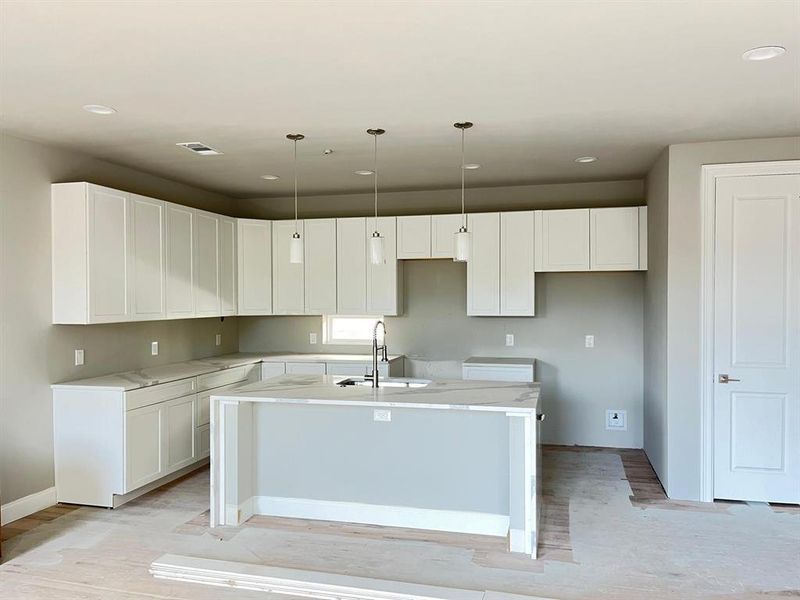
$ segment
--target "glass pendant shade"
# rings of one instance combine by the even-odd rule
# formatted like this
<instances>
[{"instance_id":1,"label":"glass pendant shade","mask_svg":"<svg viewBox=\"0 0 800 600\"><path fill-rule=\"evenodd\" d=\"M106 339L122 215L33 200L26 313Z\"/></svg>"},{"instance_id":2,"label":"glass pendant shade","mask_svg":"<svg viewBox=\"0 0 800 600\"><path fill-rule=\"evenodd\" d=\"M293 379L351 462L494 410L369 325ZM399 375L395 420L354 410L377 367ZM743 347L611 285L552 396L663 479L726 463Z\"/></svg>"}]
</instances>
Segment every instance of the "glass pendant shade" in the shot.
<instances>
[{"instance_id":1,"label":"glass pendant shade","mask_svg":"<svg viewBox=\"0 0 800 600\"><path fill-rule=\"evenodd\" d=\"M454 262L468 262L470 255L470 248L471 244L470 233L463 225L455 235Z\"/></svg>"},{"instance_id":2,"label":"glass pendant shade","mask_svg":"<svg viewBox=\"0 0 800 600\"><path fill-rule=\"evenodd\" d=\"M294 233L290 241L289 258L290 263L295 264L303 264L303 244L299 233Z\"/></svg>"},{"instance_id":3,"label":"glass pendant shade","mask_svg":"<svg viewBox=\"0 0 800 600\"><path fill-rule=\"evenodd\" d=\"M371 264L376 265L385 264L386 260L385 254L384 237L380 235L378 231L374 231L369 241L370 257Z\"/></svg>"}]
</instances>

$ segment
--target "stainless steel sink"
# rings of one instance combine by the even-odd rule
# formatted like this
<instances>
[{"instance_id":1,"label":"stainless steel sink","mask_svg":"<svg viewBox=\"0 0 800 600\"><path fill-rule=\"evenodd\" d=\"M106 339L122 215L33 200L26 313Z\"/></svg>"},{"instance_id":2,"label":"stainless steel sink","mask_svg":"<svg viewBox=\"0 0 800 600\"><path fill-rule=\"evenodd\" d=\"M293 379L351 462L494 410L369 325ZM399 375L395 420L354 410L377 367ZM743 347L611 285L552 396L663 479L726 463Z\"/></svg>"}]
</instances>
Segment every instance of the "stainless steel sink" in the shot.
<instances>
[{"instance_id":1,"label":"stainless steel sink","mask_svg":"<svg viewBox=\"0 0 800 600\"><path fill-rule=\"evenodd\" d=\"M395 378L379 379L379 387L394 388L419 388L426 387L432 381L423 379ZM348 377L335 382L340 387L358 386L371 387L372 383L371 379L360 377Z\"/></svg>"}]
</instances>

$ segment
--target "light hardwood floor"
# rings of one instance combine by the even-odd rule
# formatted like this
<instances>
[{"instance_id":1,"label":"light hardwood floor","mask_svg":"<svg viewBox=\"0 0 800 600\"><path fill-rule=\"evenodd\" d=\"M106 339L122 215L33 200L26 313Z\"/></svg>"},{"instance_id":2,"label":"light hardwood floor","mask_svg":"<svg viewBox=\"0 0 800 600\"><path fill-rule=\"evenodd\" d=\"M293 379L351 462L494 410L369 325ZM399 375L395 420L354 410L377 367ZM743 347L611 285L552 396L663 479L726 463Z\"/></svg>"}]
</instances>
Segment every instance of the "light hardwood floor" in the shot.
<instances>
[{"instance_id":1,"label":"light hardwood floor","mask_svg":"<svg viewBox=\"0 0 800 600\"><path fill-rule=\"evenodd\" d=\"M569 600L712 599L727 600L800 598L800 507L735 503L669 502L642 451L547 446L544 450L544 504L540 561L506 553L503 539L347 524L255 517L240 528L208 528L208 470L202 470L113 511L93 508L55 507L4 527L3 564L0 568L0 597L41 599L174 598L267 598L266 594L155 580L148 573L149 564L163 552L470 589L488 589Z\"/></svg>"}]
</instances>

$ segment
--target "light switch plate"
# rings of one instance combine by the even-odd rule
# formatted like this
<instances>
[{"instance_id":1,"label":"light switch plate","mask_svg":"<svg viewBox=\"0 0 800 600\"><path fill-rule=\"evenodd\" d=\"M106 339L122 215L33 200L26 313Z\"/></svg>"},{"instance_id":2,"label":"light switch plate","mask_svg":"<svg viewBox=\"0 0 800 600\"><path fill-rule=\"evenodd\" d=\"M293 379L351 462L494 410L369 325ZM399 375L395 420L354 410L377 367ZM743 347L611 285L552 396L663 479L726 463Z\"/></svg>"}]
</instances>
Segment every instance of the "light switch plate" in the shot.
<instances>
[{"instance_id":1,"label":"light switch plate","mask_svg":"<svg viewBox=\"0 0 800 600\"><path fill-rule=\"evenodd\" d=\"M156 357L159 353L159 343L156 341L152 342L151 343L151 355Z\"/></svg>"},{"instance_id":2,"label":"light switch plate","mask_svg":"<svg viewBox=\"0 0 800 600\"><path fill-rule=\"evenodd\" d=\"M313 332L309 334L309 343L312 344L317 344L317 333Z\"/></svg>"},{"instance_id":3,"label":"light switch plate","mask_svg":"<svg viewBox=\"0 0 800 600\"><path fill-rule=\"evenodd\" d=\"M585 338L585 347L588 348L594 348L594 346L595 340L594 335L586 335Z\"/></svg>"},{"instance_id":4,"label":"light switch plate","mask_svg":"<svg viewBox=\"0 0 800 600\"><path fill-rule=\"evenodd\" d=\"M627 414L626 410L618 410L610 409L606 411L606 430L627 431Z\"/></svg>"},{"instance_id":5,"label":"light switch plate","mask_svg":"<svg viewBox=\"0 0 800 600\"><path fill-rule=\"evenodd\" d=\"M506 338L505 345L508 346L514 346L514 334L506 334Z\"/></svg>"},{"instance_id":6,"label":"light switch plate","mask_svg":"<svg viewBox=\"0 0 800 600\"><path fill-rule=\"evenodd\" d=\"M84 365L84 349L75 349L74 354L74 360L75 366L80 366Z\"/></svg>"},{"instance_id":7,"label":"light switch plate","mask_svg":"<svg viewBox=\"0 0 800 600\"><path fill-rule=\"evenodd\" d=\"M219 334L219 333L215 335L215 344L216 346L220 346L222 341L222 334Z\"/></svg>"},{"instance_id":8,"label":"light switch plate","mask_svg":"<svg viewBox=\"0 0 800 600\"><path fill-rule=\"evenodd\" d=\"M374 421L387 422L391 422L391 410L383 409L374 409Z\"/></svg>"}]
</instances>

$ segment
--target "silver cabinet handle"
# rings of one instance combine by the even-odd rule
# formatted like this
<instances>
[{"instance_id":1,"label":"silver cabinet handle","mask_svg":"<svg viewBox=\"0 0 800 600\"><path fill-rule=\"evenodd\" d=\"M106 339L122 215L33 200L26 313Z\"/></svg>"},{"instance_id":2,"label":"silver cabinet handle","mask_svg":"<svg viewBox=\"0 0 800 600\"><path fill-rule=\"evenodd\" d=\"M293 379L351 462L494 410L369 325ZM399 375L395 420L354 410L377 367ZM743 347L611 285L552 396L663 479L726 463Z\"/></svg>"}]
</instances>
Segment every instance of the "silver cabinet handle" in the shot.
<instances>
[{"instance_id":1,"label":"silver cabinet handle","mask_svg":"<svg viewBox=\"0 0 800 600\"><path fill-rule=\"evenodd\" d=\"M726 384L732 382L737 382L741 381L740 379L732 378L727 374L720 374L718 377L718 382L722 384Z\"/></svg>"}]
</instances>

